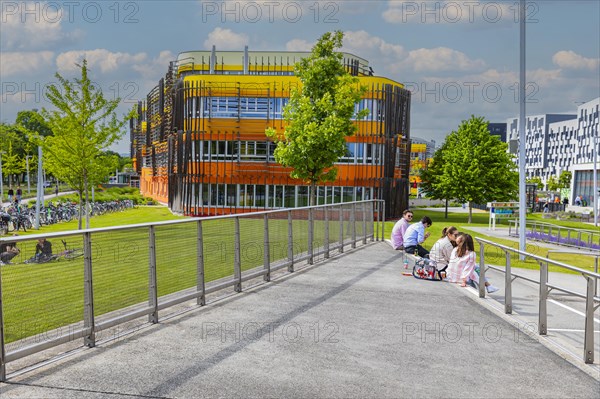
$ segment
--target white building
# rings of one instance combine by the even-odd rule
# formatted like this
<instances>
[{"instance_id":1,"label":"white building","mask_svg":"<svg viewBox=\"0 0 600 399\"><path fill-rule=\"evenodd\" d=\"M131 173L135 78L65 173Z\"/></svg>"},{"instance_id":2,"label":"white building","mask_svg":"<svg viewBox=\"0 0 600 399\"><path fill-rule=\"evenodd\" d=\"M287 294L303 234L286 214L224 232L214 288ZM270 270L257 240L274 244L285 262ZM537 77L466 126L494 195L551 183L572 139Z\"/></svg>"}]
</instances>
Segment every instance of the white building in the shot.
<instances>
[{"instance_id":1,"label":"white building","mask_svg":"<svg viewBox=\"0 0 600 399\"><path fill-rule=\"evenodd\" d=\"M561 172L567 170L573 173L570 204L576 195L583 195L593 200L593 178L589 177L593 169L594 156L600 151L599 120L600 97L577 106L577 114L546 114L527 117L526 126L526 179L538 176L545 185L551 176L559 177ZM507 139L510 152L518 156L518 136L519 118L507 119Z\"/></svg>"}]
</instances>

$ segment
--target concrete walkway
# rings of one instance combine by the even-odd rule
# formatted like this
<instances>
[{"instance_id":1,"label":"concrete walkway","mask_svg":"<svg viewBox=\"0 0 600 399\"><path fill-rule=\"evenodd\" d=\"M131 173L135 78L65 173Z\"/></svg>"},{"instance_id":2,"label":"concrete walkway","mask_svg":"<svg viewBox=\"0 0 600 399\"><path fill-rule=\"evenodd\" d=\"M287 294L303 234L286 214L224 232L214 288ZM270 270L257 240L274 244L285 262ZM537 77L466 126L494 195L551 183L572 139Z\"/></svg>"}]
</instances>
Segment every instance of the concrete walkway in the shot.
<instances>
[{"instance_id":1,"label":"concrete walkway","mask_svg":"<svg viewBox=\"0 0 600 399\"><path fill-rule=\"evenodd\" d=\"M401 274L401 255L382 241L345 254L166 321L120 340L81 351L60 361L11 379L9 383L0 385L0 398L132 398L264 397L339 398L395 398L406 397L429 398L571 397L598 398L599 382L534 340L523 335L510 324L472 300L468 290L449 283L421 281Z\"/></svg>"}]
</instances>

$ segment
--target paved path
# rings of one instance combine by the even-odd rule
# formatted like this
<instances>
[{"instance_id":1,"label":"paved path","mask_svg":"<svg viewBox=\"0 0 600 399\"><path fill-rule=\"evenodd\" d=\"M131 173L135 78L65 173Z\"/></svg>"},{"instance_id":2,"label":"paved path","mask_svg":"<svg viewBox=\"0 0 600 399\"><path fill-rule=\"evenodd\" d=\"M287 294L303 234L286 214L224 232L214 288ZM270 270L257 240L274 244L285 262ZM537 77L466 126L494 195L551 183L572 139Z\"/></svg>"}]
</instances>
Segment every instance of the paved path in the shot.
<instances>
[{"instance_id":1,"label":"paved path","mask_svg":"<svg viewBox=\"0 0 600 399\"><path fill-rule=\"evenodd\" d=\"M420 281L401 274L401 255L380 241L287 276L168 320L120 340L88 349L37 370L11 379L8 384L0 384L1 399L38 397L53 398L164 398L233 397L372 398L429 397L476 398L533 397L598 398L599 382L518 330L475 301L468 290L449 283Z\"/></svg>"}]
</instances>

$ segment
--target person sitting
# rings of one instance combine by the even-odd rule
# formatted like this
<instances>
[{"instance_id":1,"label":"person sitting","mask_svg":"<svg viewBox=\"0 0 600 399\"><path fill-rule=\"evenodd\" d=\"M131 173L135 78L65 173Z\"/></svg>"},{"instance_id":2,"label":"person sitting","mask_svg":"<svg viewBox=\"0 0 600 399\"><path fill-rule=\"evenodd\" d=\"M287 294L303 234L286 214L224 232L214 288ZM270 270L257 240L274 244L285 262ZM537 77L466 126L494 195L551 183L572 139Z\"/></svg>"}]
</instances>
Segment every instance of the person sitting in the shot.
<instances>
[{"instance_id":1,"label":"person sitting","mask_svg":"<svg viewBox=\"0 0 600 399\"><path fill-rule=\"evenodd\" d=\"M406 253L413 254L417 252L418 256L426 258L429 258L429 253L421 244L428 238L430 234L429 232L425 233L425 229L430 227L432 223L431 219L427 216L424 216L420 221L409 226L404 235L404 248Z\"/></svg>"},{"instance_id":2,"label":"person sitting","mask_svg":"<svg viewBox=\"0 0 600 399\"><path fill-rule=\"evenodd\" d=\"M443 279L445 276L447 267L453 250L456 246L456 238L459 234L457 228L453 226L443 228L441 238L434 243L429 254L429 258L434 261L438 272Z\"/></svg>"},{"instance_id":3,"label":"person sitting","mask_svg":"<svg viewBox=\"0 0 600 399\"><path fill-rule=\"evenodd\" d=\"M7 242L0 245L0 263L7 264L11 264L11 260L18 255L20 251L17 247L16 242Z\"/></svg>"},{"instance_id":4,"label":"person sitting","mask_svg":"<svg viewBox=\"0 0 600 399\"><path fill-rule=\"evenodd\" d=\"M38 262L48 260L52 255L52 243L44 238L39 238L36 247L36 251L34 257L35 261Z\"/></svg>"},{"instance_id":5,"label":"person sitting","mask_svg":"<svg viewBox=\"0 0 600 399\"><path fill-rule=\"evenodd\" d=\"M405 233L408 228L411 221L412 221L413 215L412 211L407 209L403 213L402 217L399 221L395 223L391 233L391 239L392 245L395 250L400 250L404 249L404 242L403 238Z\"/></svg>"},{"instance_id":6,"label":"person sitting","mask_svg":"<svg viewBox=\"0 0 600 399\"><path fill-rule=\"evenodd\" d=\"M479 276L476 270L476 254L474 248L474 244L471 235L460 233L456 239L457 247L453 249L448 267L448 276L446 280L455 283L461 282L461 287L466 287L468 282L476 283L479 279ZM490 284L486 278L485 286L488 293L492 293L498 291L498 288Z\"/></svg>"}]
</instances>

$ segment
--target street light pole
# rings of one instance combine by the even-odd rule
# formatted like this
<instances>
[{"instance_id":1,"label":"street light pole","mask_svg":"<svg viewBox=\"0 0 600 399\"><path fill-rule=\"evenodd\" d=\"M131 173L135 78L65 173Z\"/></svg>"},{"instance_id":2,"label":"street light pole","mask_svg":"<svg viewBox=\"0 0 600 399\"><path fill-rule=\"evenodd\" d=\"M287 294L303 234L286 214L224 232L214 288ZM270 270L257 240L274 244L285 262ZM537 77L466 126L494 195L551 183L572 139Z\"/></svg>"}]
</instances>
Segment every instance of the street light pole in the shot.
<instances>
[{"instance_id":1,"label":"street light pole","mask_svg":"<svg viewBox=\"0 0 600 399\"><path fill-rule=\"evenodd\" d=\"M0 151L0 207L3 202L3 182L2 163L2 154L6 153L4 152L6 151Z\"/></svg>"},{"instance_id":2,"label":"street light pole","mask_svg":"<svg viewBox=\"0 0 600 399\"><path fill-rule=\"evenodd\" d=\"M594 204L594 211L593 209L594 217L594 224L596 228L598 225L598 209L599 211L598 204L598 183L597 168L598 146L598 141L597 143L598 135L598 124L595 129L593 127L592 131L596 130L596 134L594 136L594 153L593 176L593 182Z\"/></svg>"},{"instance_id":3,"label":"street light pole","mask_svg":"<svg viewBox=\"0 0 600 399\"><path fill-rule=\"evenodd\" d=\"M33 157L31 155L27 155L26 158L27 177L28 191L28 196L30 193L30 175L29 162L29 158Z\"/></svg>"}]
</instances>

